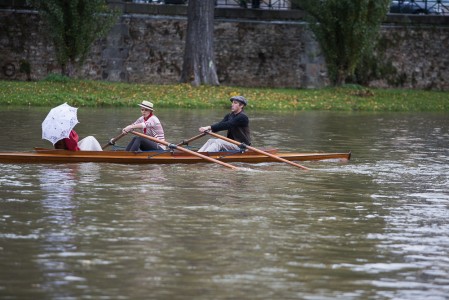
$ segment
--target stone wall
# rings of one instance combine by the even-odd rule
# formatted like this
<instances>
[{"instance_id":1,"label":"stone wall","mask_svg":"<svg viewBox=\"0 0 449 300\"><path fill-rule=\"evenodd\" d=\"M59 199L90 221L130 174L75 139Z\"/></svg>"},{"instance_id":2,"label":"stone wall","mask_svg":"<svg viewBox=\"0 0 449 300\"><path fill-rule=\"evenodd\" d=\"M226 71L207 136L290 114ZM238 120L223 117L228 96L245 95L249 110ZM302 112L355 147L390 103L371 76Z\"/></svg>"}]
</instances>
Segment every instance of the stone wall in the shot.
<instances>
[{"instance_id":1,"label":"stone wall","mask_svg":"<svg viewBox=\"0 0 449 300\"><path fill-rule=\"evenodd\" d=\"M371 81L370 85L378 87L398 87L439 90L449 90L449 27L441 26L389 26L385 25L382 29L382 39L378 47L379 57L379 66L385 70L381 79Z\"/></svg>"},{"instance_id":2,"label":"stone wall","mask_svg":"<svg viewBox=\"0 0 449 300\"><path fill-rule=\"evenodd\" d=\"M324 59L317 44L305 23L300 20L271 20L216 18L215 27L215 43L217 71L221 84L227 85L263 87L283 87L306 88L321 87L328 84ZM186 16L176 15L124 14L119 23L114 26L107 37L94 44L86 61L77 73L80 77L89 79L141 83L169 84L178 82L182 66L186 24ZM410 88L427 88L449 90L449 56L447 52L449 44L449 27L442 25L407 25L392 23L382 27L382 42L378 49L379 60L378 64L379 78L368 83L373 86L387 87L398 86ZM38 15L32 11L2 10L0 16L0 79L23 80L39 80L51 73L60 72L51 43L45 39L44 29ZM27 65L31 71L28 77L26 71Z\"/></svg>"}]
</instances>

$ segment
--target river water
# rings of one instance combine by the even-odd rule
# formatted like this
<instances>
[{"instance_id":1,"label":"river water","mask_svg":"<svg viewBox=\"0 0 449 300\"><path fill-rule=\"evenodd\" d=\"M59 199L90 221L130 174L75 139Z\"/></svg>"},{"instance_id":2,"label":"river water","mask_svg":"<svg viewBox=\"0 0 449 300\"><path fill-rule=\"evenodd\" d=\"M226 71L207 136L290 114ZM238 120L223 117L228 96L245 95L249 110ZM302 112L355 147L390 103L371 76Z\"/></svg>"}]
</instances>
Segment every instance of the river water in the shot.
<instances>
[{"instance_id":1,"label":"river water","mask_svg":"<svg viewBox=\"0 0 449 300\"><path fill-rule=\"evenodd\" d=\"M275 112L249 111L255 147L275 147L287 151L353 152L351 161L301 162L313 170L305 171L282 163L238 164L243 170L234 171L215 164L177 165L65 164L0 164L0 299L343 299L449 299L449 119L447 114L413 113ZM2 107L0 113L0 151L27 151L35 147L51 146L49 142L41 140L40 126L49 108L20 108ZM138 109L79 108L78 115L81 123L76 128L80 136L93 135L103 144L120 133L120 129L138 117ZM167 110L156 110L165 127L167 141L176 143L198 134L197 128L221 119L227 110ZM125 145L130 137L126 137L117 144ZM193 144L198 146L205 142L204 138Z\"/></svg>"}]
</instances>

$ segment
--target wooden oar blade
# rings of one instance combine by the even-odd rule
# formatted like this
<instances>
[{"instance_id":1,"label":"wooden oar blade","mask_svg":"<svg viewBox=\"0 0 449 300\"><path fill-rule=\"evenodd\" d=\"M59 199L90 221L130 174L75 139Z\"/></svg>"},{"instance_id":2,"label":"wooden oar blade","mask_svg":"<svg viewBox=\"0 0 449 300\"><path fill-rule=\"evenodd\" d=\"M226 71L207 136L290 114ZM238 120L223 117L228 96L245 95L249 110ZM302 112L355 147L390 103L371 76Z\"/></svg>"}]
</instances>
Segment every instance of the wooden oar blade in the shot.
<instances>
[{"instance_id":1,"label":"wooden oar blade","mask_svg":"<svg viewBox=\"0 0 449 300\"><path fill-rule=\"evenodd\" d=\"M210 131L204 131L208 134L215 137L234 144L239 146L243 145L248 149L273 158L279 161L281 161L305 170L310 170L310 169L306 167L296 163L280 157L276 155L263 151L251 146L243 144L240 142L231 139L212 132Z\"/></svg>"}]
</instances>

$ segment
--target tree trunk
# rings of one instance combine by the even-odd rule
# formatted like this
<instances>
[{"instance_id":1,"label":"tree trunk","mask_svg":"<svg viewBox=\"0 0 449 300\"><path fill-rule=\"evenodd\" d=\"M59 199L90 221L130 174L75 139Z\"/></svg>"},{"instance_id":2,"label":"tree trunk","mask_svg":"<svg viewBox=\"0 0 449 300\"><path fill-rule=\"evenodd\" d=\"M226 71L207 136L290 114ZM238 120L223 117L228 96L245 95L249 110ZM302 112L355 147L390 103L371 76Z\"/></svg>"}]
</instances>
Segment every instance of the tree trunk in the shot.
<instances>
[{"instance_id":1,"label":"tree trunk","mask_svg":"<svg viewBox=\"0 0 449 300\"><path fill-rule=\"evenodd\" d=\"M214 14L215 0L189 0L188 7L188 20L183 65L180 82L186 83L190 83L195 86L203 84L210 85L219 85L218 77L216 70L214 52Z\"/></svg>"},{"instance_id":2,"label":"tree trunk","mask_svg":"<svg viewBox=\"0 0 449 300\"><path fill-rule=\"evenodd\" d=\"M337 72L336 80L335 81L335 85L337 86L341 86L345 84L346 83L347 73L347 69L342 67L340 67Z\"/></svg>"},{"instance_id":3,"label":"tree trunk","mask_svg":"<svg viewBox=\"0 0 449 300\"><path fill-rule=\"evenodd\" d=\"M65 63L61 64L61 75L69 77L73 77L74 73L75 75L76 64L70 60L69 60Z\"/></svg>"}]
</instances>

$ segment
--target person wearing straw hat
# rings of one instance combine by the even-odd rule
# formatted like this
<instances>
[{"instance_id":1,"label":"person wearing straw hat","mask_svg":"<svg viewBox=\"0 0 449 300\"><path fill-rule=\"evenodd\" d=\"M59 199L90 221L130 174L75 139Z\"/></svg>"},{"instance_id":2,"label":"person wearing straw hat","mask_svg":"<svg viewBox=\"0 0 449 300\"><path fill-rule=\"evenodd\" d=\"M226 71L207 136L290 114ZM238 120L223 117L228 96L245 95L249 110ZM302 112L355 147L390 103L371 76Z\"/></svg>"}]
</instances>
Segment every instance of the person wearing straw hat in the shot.
<instances>
[{"instance_id":1,"label":"person wearing straw hat","mask_svg":"<svg viewBox=\"0 0 449 300\"><path fill-rule=\"evenodd\" d=\"M248 103L247 99L242 96L235 96L230 99L231 103L231 112L224 117L222 121L209 126L200 127L198 131L202 132L209 131L216 132L224 130L227 130L227 137L236 141L249 145L251 144L251 137L249 125L249 117L244 113L244 108ZM220 139L209 139L197 152L214 152L230 150L240 150L239 146Z\"/></svg>"},{"instance_id":2,"label":"person wearing straw hat","mask_svg":"<svg viewBox=\"0 0 449 300\"><path fill-rule=\"evenodd\" d=\"M141 112L142 116L138 118L135 122L123 128L122 132L126 134L127 133L134 130L142 130L145 135L151 136L160 140L165 141L165 136L163 128L161 123L158 118L154 114L153 103L145 100L138 104L141 108ZM126 151L141 151L160 150L164 150L167 148L165 146L141 137L135 136L126 147Z\"/></svg>"}]
</instances>

